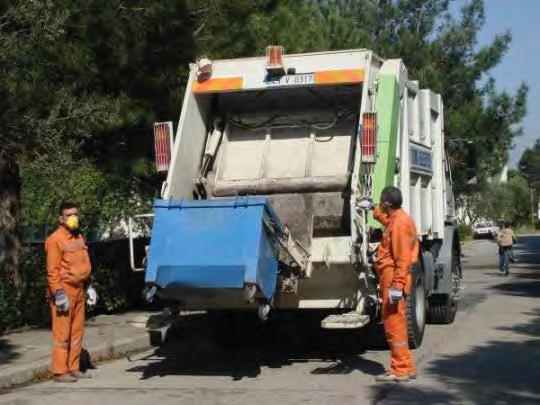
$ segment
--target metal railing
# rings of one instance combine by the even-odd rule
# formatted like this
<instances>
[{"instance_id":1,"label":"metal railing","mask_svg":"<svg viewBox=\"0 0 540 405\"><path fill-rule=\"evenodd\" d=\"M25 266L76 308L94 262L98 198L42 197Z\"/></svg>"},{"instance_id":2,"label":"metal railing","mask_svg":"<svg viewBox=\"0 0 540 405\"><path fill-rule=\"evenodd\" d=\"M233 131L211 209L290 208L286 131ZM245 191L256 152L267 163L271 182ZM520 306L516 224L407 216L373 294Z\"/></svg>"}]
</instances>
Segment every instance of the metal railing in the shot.
<instances>
[{"instance_id":1,"label":"metal railing","mask_svg":"<svg viewBox=\"0 0 540 405\"><path fill-rule=\"evenodd\" d=\"M144 267L136 267L135 263L134 242L135 237L134 228L134 219L143 218L153 218L155 214L151 213L152 214L141 214L132 216L128 218L128 235L129 241L130 259L130 263L131 269L135 272L145 271L147 269ZM148 247L146 247L145 258L146 256Z\"/></svg>"}]
</instances>

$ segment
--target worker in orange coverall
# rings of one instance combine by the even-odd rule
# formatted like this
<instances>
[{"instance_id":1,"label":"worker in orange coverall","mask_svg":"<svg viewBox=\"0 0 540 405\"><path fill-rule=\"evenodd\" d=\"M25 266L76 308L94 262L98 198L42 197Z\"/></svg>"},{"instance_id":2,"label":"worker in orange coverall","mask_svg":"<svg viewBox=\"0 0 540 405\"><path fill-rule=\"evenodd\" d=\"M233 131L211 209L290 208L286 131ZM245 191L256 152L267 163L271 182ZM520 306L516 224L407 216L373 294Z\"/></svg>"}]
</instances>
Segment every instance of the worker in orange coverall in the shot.
<instances>
[{"instance_id":1,"label":"worker in orange coverall","mask_svg":"<svg viewBox=\"0 0 540 405\"><path fill-rule=\"evenodd\" d=\"M417 262L419 254L419 244L416 229L414 223L407 213L401 208L402 202L402 195L399 189L395 187L387 187L381 192L380 204L376 206L367 200L360 201L359 207L365 209L374 209L374 218L385 226L382 240L377 252L375 267L379 277L383 321L385 333L391 352L391 362L389 370L383 375L376 377L377 381L384 382L405 381L416 377L416 368L408 344L406 309L406 297L410 292L412 281L410 271L411 265Z\"/></svg>"},{"instance_id":2,"label":"worker in orange coverall","mask_svg":"<svg viewBox=\"0 0 540 405\"><path fill-rule=\"evenodd\" d=\"M50 299L52 322L53 345L52 352L52 372L56 382L74 382L82 378L90 378L89 373L80 372L79 365L85 318L85 287L87 295L87 302L90 306L95 304L97 300L97 294L89 283L91 268L87 247L84 239L79 230L78 210L77 205L71 202L63 202L60 207L59 227L47 238L45 245L47 265L48 295Z\"/></svg>"}]
</instances>

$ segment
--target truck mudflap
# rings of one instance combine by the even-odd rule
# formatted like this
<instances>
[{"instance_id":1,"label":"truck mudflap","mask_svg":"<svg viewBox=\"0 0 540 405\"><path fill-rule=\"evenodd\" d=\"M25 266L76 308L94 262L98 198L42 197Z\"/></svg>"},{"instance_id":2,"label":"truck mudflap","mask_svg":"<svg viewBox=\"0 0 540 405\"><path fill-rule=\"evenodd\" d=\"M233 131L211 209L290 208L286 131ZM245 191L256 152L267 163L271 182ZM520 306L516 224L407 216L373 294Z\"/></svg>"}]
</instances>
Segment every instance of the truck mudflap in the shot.
<instances>
[{"instance_id":1,"label":"truck mudflap","mask_svg":"<svg viewBox=\"0 0 540 405\"><path fill-rule=\"evenodd\" d=\"M182 302L189 308L216 308L246 304L245 292L257 286L257 296L268 301L273 298L276 288L278 266L279 242L264 224L270 222L277 229L283 230L284 226L265 197L236 197L227 199L186 201L180 200L156 200L154 204L155 214L145 279L148 285L157 286L162 297Z\"/></svg>"}]
</instances>

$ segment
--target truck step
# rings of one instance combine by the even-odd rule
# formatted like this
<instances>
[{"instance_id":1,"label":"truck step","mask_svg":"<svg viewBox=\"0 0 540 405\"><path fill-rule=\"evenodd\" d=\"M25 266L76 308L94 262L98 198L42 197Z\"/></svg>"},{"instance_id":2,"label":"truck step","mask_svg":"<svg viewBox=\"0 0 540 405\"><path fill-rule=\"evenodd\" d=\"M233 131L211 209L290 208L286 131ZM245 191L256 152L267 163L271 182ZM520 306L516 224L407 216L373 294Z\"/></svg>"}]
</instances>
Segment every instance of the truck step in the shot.
<instances>
[{"instance_id":1,"label":"truck step","mask_svg":"<svg viewBox=\"0 0 540 405\"><path fill-rule=\"evenodd\" d=\"M321 321L321 327L325 329L356 329L361 328L367 325L370 321L370 316L362 314L358 312L348 312L350 313L329 315Z\"/></svg>"}]
</instances>

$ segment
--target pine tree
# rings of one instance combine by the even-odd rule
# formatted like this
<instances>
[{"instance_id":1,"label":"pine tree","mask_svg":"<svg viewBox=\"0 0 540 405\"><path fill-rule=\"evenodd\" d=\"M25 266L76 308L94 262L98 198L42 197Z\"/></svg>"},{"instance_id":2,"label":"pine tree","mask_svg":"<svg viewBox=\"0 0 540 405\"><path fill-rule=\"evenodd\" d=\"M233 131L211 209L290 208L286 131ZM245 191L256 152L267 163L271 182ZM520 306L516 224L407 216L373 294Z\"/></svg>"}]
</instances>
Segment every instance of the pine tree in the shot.
<instances>
[{"instance_id":1,"label":"pine tree","mask_svg":"<svg viewBox=\"0 0 540 405\"><path fill-rule=\"evenodd\" d=\"M535 189L538 194L540 191L540 139L537 139L535 143L532 147L526 149L523 153L520 159L518 167L520 173L527 181L530 187Z\"/></svg>"}]
</instances>

